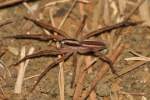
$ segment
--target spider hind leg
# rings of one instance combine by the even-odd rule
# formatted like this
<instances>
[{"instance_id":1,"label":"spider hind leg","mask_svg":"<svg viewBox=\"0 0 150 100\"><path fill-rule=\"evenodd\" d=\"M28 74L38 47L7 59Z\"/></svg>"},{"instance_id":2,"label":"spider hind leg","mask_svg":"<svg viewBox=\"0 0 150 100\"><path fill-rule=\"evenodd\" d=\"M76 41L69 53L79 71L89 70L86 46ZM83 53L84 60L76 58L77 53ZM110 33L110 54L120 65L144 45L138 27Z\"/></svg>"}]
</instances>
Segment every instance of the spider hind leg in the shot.
<instances>
[{"instance_id":1,"label":"spider hind leg","mask_svg":"<svg viewBox=\"0 0 150 100\"><path fill-rule=\"evenodd\" d=\"M111 72L117 76L119 76L116 72L115 68L114 70L113 62L107 57L103 54L98 52L94 53L94 55L98 57L100 58L98 59L100 59L108 64L111 70Z\"/></svg>"}]
</instances>

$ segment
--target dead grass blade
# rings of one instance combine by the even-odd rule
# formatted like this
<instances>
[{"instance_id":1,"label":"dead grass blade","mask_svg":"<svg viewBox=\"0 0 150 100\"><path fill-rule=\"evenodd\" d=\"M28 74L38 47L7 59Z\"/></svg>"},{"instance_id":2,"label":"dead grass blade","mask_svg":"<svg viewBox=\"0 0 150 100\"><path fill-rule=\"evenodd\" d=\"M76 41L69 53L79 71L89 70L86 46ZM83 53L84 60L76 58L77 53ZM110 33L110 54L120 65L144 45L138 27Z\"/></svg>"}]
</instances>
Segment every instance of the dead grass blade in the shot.
<instances>
[{"instance_id":1,"label":"dead grass blade","mask_svg":"<svg viewBox=\"0 0 150 100\"><path fill-rule=\"evenodd\" d=\"M15 86L14 92L18 94L20 94L22 89L22 85L24 80L24 76L26 68L29 62L29 60L25 60L27 61L21 63L20 66L17 79ZM24 56L25 58L25 47L22 47L21 54L21 60ZM32 49L31 47L28 54L32 54L34 50L33 46Z\"/></svg>"},{"instance_id":2,"label":"dead grass blade","mask_svg":"<svg viewBox=\"0 0 150 100\"><path fill-rule=\"evenodd\" d=\"M65 62L61 62L59 65L59 69L60 67L59 71L59 75L58 80L59 84L60 96L60 100L65 100L64 97L65 99L64 95L65 97L64 92L64 74L63 63ZM58 57L61 58L61 56Z\"/></svg>"},{"instance_id":3,"label":"dead grass blade","mask_svg":"<svg viewBox=\"0 0 150 100\"><path fill-rule=\"evenodd\" d=\"M109 25L111 22L110 9L109 10L110 5L109 7L109 2L110 1L106 0L104 2L104 12L103 17L105 25Z\"/></svg>"},{"instance_id":4,"label":"dead grass blade","mask_svg":"<svg viewBox=\"0 0 150 100\"><path fill-rule=\"evenodd\" d=\"M141 17L143 21L144 19L145 23L143 24L150 26L150 17L149 6L150 8L149 4L150 4L149 0L145 0L145 1L139 8L139 14Z\"/></svg>"},{"instance_id":5,"label":"dead grass blade","mask_svg":"<svg viewBox=\"0 0 150 100\"><path fill-rule=\"evenodd\" d=\"M0 3L0 9L5 8L19 4L26 1L33 1L31 0L10 0Z\"/></svg>"},{"instance_id":6,"label":"dead grass blade","mask_svg":"<svg viewBox=\"0 0 150 100\"><path fill-rule=\"evenodd\" d=\"M3 70L4 68L8 74L9 78L10 77L12 76L10 71L3 61L1 59L0 62L0 66Z\"/></svg>"},{"instance_id":7,"label":"dead grass blade","mask_svg":"<svg viewBox=\"0 0 150 100\"><path fill-rule=\"evenodd\" d=\"M118 0L119 7L120 13L120 15L123 15L126 8L127 0Z\"/></svg>"},{"instance_id":8,"label":"dead grass blade","mask_svg":"<svg viewBox=\"0 0 150 100\"><path fill-rule=\"evenodd\" d=\"M62 3L70 2L72 0L56 0L58 1L53 1L46 4L44 7L47 7L55 5ZM77 0L82 3L86 3L86 4L90 2L87 0Z\"/></svg>"},{"instance_id":9,"label":"dead grass blade","mask_svg":"<svg viewBox=\"0 0 150 100\"><path fill-rule=\"evenodd\" d=\"M103 9L102 9L104 5L103 6L104 2L103 0L98 0L98 1L93 10L92 21L91 25L92 23L92 30L95 29L93 30L97 29L99 20L100 20L100 15L102 15L103 11Z\"/></svg>"},{"instance_id":10,"label":"dead grass blade","mask_svg":"<svg viewBox=\"0 0 150 100\"><path fill-rule=\"evenodd\" d=\"M139 57L132 57L126 58L124 59L128 61L132 60L136 60L140 61L138 60L142 61L140 60L145 61L150 61L150 57L147 57L135 52L136 51L131 50L133 51L130 51L131 53Z\"/></svg>"},{"instance_id":11,"label":"dead grass blade","mask_svg":"<svg viewBox=\"0 0 150 100\"><path fill-rule=\"evenodd\" d=\"M0 100L2 99L3 100L8 100L8 98L5 93L1 85L0 84L0 89L1 93L0 96Z\"/></svg>"},{"instance_id":12,"label":"dead grass blade","mask_svg":"<svg viewBox=\"0 0 150 100\"><path fill-rule=\"evenodd\" d=\"M27 2L23 2L23 4L27 9L29 13L33 14L36 9L37 11L37 7L35 6L30 6Z\"/></svg>"},{"instance_id":13,"label":"dead grass blade","mask_svg":"<svg viewBox=\"0 0 150 100\"><path fill-rule=\"evenodd\" d=\"M19 81L23 79L20 77L22 74L20 74L21 70L19 70L18 76L17 79L15 86L14 93L19 93L17 94L21 93L21 91L22 81ZM22 47L21 51L20 58L21 59L25 57L25 47ZM20 69L22 69L23 69L24 65L24 62L23 62L21 63L20 64Z\"/></svg>"},{"instance_id":14,"label":"dead grass blade","mask_svg":"<svg viewBox=\"0 0 150 100\"><path fill-rule=\"evenodd\" d=\"M120 91L119 94L129 94L135 96L145 96L147 94L143 92L141 92L137 93L139 92L130 92Z\"/></svg>"},{"instance_id":15,"label":"dead grass blade","mask_svg":"<svg viewBox=\"0 0 150 100\"><path fill-rule=\"evenodd\" d=\"M88 70L88 67L89 69L94 62L95 64L95 59L91 61L90 61L87 63L86 64L84 68L80 70L79 75L80 76L76 83L77 83L76 86L75 91L73 96L73 100L79 100L82 98L80 96L82 95L82 91L84 82L85 76ZM85 60L86 60L86 59L85 58Z\"/></svg>"},{"instance_id":16,"label":"dead grass blade","mask_svg":"<svg viewBox=\"0 0 150 100\"><path fill-rule=\"evenodd\" d=\"M125 60L129 61L134 60L137 61L135 60L140 61L142 61L140 60L145 61L150 61L150 58L148 57L131 57L129 58L125 58Z\"/></svg>"},{"instance_id":17,"label":"dead grass blade","mask_svg":"<svg viewBox=\"0 0 150 100\"><path fill-rule=\"evenodd\" d=\"M37 77L41 76L39 75L41 74L38 74L34 75L24 78L24 81Z\"/></svg>"},{"instance_id":18,"label":"dead grass blade","mask_svg":"<svg viewBox=\"0 0 150 100\"><path fill-rule=\"evenodd\" d=\"M50 2L43 6L46 7L47 7L55 5L61 3L65 3L71 1L69 0L60 0L56 1Z\"/></svg>"},{"instance_id":19,"label":"dead grass blade","mask_svg":"<svg viewBox=\"0 0 150 100\"><path fill-rule=\"evenodd\" d=\"M149 100L144 96L143 95L141 100Z\"/></svg>"},{"instance_id":20,"label":"dead grass blade","mask_svg":"<svg viewBox=\"0 0 150 100\"><path fill-rule=\"evenodd\" d=\"M120 77L138 68L147 63L147 61L139 61L135 63L128 67L124 69L120 72L117 74L119 74L119 78ZM117 76L115 79L118 78Z\"/></svg>"}]
</instances>

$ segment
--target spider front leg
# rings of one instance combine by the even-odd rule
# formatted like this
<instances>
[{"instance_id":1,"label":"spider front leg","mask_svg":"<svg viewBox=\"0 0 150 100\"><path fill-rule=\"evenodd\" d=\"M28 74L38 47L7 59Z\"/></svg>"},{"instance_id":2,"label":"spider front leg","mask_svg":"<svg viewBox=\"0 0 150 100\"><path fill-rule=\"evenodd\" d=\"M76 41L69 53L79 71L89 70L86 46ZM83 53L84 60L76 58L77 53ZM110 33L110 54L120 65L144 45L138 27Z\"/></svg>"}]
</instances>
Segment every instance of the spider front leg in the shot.
<instances>
[{"instance_id":1,"label":"spider front leg","mask_svg":"<svg viewBox=\"0 0 150 100\"><path fill-rule=\"evenodd\" d=\"M99 52L95 52L94 55L98 57L100 58L98 59L100 59L108 64L109 64L109 66L111 70L112 73L118 76L119 76L114 69L112 61L107 57L103 54Z\"/></svg>"},{"instance_id":2,"label":"spider front leg","mask_svg":"<svg viewBox=\"0 0 150 100\"><path fill-rule=\"evenodd\" d=\"M55 61L48 66L47 66L45 70L44 68L44 70L40 75L36 81L36 82L33 86L30 92L34 92L33 91L41 80L47 73L48 72L61 62L66 60L74 53L70 52L66 54L62 57L55 60L57 61Z\"/></svg>"},{"instance_id":3,"label":"spider front leg","mask_svg":"<svg viewBox=\"0 0 150 100\"><path fill-rule=\"evenodd\" d=\"M62 36L66 38L70 38L70 36L65 32L61 30L56 28L57 27L54 27L48 23L43 21L37 20L29 16L24 16L24 18L31 21L36 24L36 25L45 29L51 32L55 32Z\"/></svg>"},{"instance_id":4,"label":"spider front leg","mask_svg":"<svg viewBox=\"0 0 150 100\"><path fill-rule=\"evenodd\" d=\"M65 37L58 35L54 35L40 34L29 34L31 35L26 34L23 34L19 35L15 35L3 37L3 38L14 39L27 39L32 40L45 41L46 42L51 40L62 41L64 38L65 40Z\"/></svg>"}]
</instances>

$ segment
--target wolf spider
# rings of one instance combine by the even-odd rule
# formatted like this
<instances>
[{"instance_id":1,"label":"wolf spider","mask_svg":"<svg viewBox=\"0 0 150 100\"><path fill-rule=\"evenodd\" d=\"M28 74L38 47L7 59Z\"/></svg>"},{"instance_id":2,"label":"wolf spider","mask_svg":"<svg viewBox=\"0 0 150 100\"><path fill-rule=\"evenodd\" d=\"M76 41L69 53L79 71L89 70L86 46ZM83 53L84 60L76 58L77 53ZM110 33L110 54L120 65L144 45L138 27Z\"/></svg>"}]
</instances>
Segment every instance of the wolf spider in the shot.
<instances>
[{"instance_id":1,"label":"wolf spider","mask_svg":"<svg viewBox=\"0 0 150 100\"><path fill-rule=\"evenodd\" d=\"M85 23L86 17L84 17L76 33L76 39L72 38L69 36L63 31L54 27L47 23L33 18L28 16L24 16L25 20L29 20L36 24L36 25L45 29L52 33L57 33L57 35L52 34L48 35L44 34L28 35L26 34L18 35L8 36L5 38L23 39L27 39L43 41L49 41L51 40L59 42L61 45L61 47L59 48L55 47L47 48L49 49L39 51L34 53L30 55L25 56L25 57L14 64L11 65L14 66L15 66L28 59L39 58L39 57L48 56L53 56L57 57L57 55L62 55L62 57L60 58L58 58L48 66L45 69L40 75L37 80L35 84L33 86L31 91L33 91L38 84L45 75L53 68L61 62L67 60L70 56L74 54L87 55L91 55L97 57L103 61L109 64L110 68L112 72L113 73L117 75L113 67L112 61L99 51L103 51L101 50L106 49L106 44L102 41L100 41L88 40L88 38L101 34L105 32L108 32L114 29L121 28L119 27L124 27L133 26L137 24L136 22L123 22L109 26L102 28L96 30L86 34L81 37L79 37L79 35L81 32L83 28Z\"/></svg>"}]
</instances>

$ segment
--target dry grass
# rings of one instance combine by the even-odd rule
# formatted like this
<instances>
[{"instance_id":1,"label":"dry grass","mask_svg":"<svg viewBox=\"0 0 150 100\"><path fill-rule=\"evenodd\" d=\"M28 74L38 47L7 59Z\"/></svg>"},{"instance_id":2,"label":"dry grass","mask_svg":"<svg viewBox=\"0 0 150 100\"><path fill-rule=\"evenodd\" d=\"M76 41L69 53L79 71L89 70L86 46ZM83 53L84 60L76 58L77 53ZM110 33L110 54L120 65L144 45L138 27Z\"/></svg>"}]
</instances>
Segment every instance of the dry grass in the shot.
<instances>
[{"instance_id":1,"label":"dry grass","mask_svg":"<svg viewBox=\"0 0 150 100\"><path fill-rule=\"evenodd\" d=\"M106 26L123 21L133 20L137 21L137 15L139 19L143 21L145 26L150 26L149 18L150 20L149 9L149 0L136 0L139 2L135 2L131 0L92 0L94 1L86 0L65 0L49 1L51 2L41 4L36 10L32 10L32 3L28 2L24 2L23 0L14 0L10 2L0 3L0 8L8 8L6 7L23 3L24 7L26 7L30 13L38 18L42 19L46 18L50 20L50 24L71 34L68 35L76 36L76 34L72 34L77 28L80 23L78 23L82 18L84 14L88 15L87 23L86 23L82 34L78 34L81 35L86 33L90 30L94 30L100 27ZM75 55L77 58L77 63L73 65L76 66L74 79L72 82L73 86L72 91L73 89L72 98L74 100L84 100L85 98L89 100L99 100L96 88L99 82L103 81L107 82L112 81L110 90L111 92L108 96L99 97L103 100L147 100L147 94L143 92L137 92L133 91L127 92L123 90L121 85L123 80L122 77L129 74L132 71L136 69L150 61L150 58L142 55L134 51L130 51L137 57L126 57L125 60L129 63L134 61L138 61L122 69L117 72L120 76L119 77L109 73L109 68L108 64L103 62L99 62L98 59L94 58L90 56L83 57L76 54ZM121 62L121 58L120 58L123 54L126 48L127 44L123 42L125 36L124 31L126 30L122 29L110 31L105 33L100 36L90 38L90 39L97 40L102 39L110 44L108 46L109 51L107 53L107 57L111 59L114 64ZM32 75L29 77L24 78L26 68L30 60L28 60L22 63L21 62L18 72L14 92L21 95L24 93L20 92L25 90L22 89L23 81L31 79L40 75ZM62 61L59 65L58 79L59 93L59 100L67 100L65 83L66 85L65 79L68 77L65 74L66 63ZM60 14L61 17L55 17L56 13L55 12L57 7L58 10L60 5L70 4L67 10L63 16L61 16L62 11ZM1 27L5 25L13 22L15 20L10 19L0 22ZM86 85L87 81L86 77L92 73L94 75L94 79ZM25 48L23 47L21 51L21 58L25 56ZM100 67L95 70L95 65L93 69L93 65L98 62ZM58 42L55 42L58 48L62 45ZM47 30L41 31L47 34L51 34ZM33 48L29 49L29 54L33 53ZM58 58L64 57L63 55L59 55ZM4 93L2 93L2 97L6 97ZM48 2L43 0L42 0L38 2ZM128 8L130 4L132 9ZM4 91L1 87L1 91ZM46 97L48 95L45 93ZM139 99L135 99L138 97ZM129 28L126 29L129 30ZM58 34L54 33L56 35ZM114 68L117 69L117 67ZM37 2L32 2L35 3ZM36 99L36 94L35 97Z\"/></svg>"}]
</instances>

